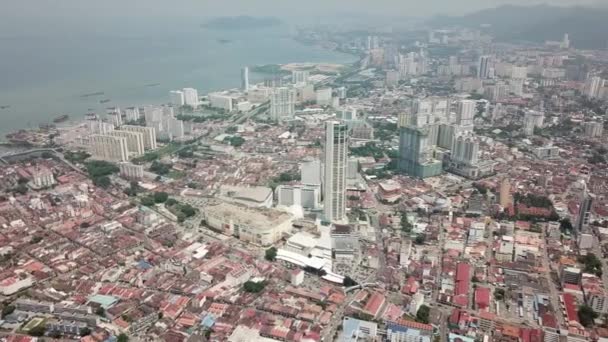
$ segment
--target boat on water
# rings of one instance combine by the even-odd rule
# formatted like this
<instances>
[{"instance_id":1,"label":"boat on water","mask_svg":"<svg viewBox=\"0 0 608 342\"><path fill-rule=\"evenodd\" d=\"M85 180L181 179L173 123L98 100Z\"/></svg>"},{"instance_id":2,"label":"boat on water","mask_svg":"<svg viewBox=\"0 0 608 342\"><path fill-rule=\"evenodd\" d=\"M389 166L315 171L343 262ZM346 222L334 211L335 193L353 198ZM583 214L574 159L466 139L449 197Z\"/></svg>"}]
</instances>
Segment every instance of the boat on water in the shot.
<instances>
[{"instance_id":1,"label":"boat on water","mask_svg":"<svg viewBox=\"0 0 608 342\"><path fill-rule=\"evenodd\" d=\"M85 119L88 120L97 120L98 118L97 114L93 112L90 112L85 114Z\"/></svg>"},{"instance_id":2,"label":"boat on water","mask_svg":"<svg viewBox=\"0 0 608 342\"><path fill-rule=\"evenodd\" d=\"M101 105L102 104L107 103L111 101L110 99L104 99L99 101Z\"/></svg>"},{"instance_id":3,"label":"boat on water","mask_svg":"<svg viewBox=\"0 0 608 342\"><path fill-rule=\"evenodd\" d=\"M63 115L61 115L53 119L53 122L56 123L61 123L67 121L69 119L69 115L65 114Z\"/></svg>"},{"instance_id":4,"label":"boat on water","mask_svg":"<svg viewBox=\"0 0 608 342\"><path fill-rule=\"evenodd\" d=\"M1 107L0 105L0 110L9 109L12 107L9 105L2 105Z\"/></svg>"},{"instance_id":5,"label":"boat on water","mask_svg":"<svg viewBox=\"0 0 608 342\"><path fill-rule=\"evenodd\" d=\"M106 93L102 91L98 91L100 92L89 93L81 95L81 97L85 98L88 97L100 96L105 94Z\"/></svg>"},{"instance_id":6,"label":"boat on water","mask_svg":"<svg viewBox=\"0 0 608 342\"><path fill-rule=\"evenodd\" d=\"M160 85L160 83L153 83L149 84L146 84L145 87L155 87Z\"/></svg>"}]
</instances>

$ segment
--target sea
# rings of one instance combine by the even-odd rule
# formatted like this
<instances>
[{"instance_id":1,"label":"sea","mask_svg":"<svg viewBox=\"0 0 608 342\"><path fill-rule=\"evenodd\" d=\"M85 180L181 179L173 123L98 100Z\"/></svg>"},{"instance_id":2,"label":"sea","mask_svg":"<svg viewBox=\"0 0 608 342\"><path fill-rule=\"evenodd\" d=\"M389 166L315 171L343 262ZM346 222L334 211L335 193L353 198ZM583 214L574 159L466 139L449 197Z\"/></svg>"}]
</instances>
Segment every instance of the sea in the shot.
<instances>
[{"instance_id":1,"label":"sea","mask_svg":"<svg viewBox=\"0 0 608 342\"><path fill-rule=\"evenodd\" d=\"M41 124L51 123L54 118L66 114L73 120L82 119L87 112L105 113L105 108L114 106L125 107L167 103L169 90L191 87L198 89L200 94L212 91L240 87L240 69L245 66L306 62L353 63L358 57L303 44L294 40L292 32L282 26L248 30L230 30L208 29L197 26L192 26L187 29L174 30L164 27L146 32L131 33L120 30L73 32L58 34L47 33L22 35L0 35L0 107L11 106L0 110L0 136L17 129L34 128ZM262 81L265 75L250 74L250 83Z\"/></svg>"}]
</instances>

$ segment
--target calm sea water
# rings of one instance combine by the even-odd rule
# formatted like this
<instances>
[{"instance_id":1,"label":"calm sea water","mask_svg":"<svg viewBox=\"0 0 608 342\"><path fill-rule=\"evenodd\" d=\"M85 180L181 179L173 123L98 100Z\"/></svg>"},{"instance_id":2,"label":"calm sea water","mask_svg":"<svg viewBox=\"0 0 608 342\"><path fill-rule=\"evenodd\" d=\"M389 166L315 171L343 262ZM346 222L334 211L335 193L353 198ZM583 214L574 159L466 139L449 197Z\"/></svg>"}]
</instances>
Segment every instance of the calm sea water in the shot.
<instances>
[{"instance_id":1,"label":"calm sea water","mask_svg":"<svg viewBox=\"0 0 608 342\"><path fill-rule=\"evenodd\" d=\"M72 118L81 118L91 109L101 114L106 107L117 105L122 107L168 103L168 92L173 89L193 87L205 92L240 86L240 69L247 65L300 62L324 62L349 63L355 60L354 56L324 50L300 44L291 39L286 29L279 28L243 31L208 30L197 28L185 32L128 34L124 32L0 37L0 106L12 106L8 109L0 109L0 135L19 128L35 127L41 123L47 123L60 114L68 114ZM104 91L102 96L84 97L80 95ZM105 99L112 101L102 104L98 101ZM251 74L252 81L256 81L256 76Z\"/></svg>"}]
</instances>

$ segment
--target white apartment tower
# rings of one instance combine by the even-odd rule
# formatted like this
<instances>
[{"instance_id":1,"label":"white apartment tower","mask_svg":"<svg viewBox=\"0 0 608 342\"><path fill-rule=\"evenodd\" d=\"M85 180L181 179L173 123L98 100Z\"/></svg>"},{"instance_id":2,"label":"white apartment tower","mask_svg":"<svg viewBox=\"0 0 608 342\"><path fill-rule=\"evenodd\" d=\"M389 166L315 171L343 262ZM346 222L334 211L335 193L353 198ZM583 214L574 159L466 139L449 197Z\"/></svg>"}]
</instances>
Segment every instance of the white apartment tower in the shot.
<instances>
[{"instance_id":1,"label":"white apartment tower","mask_svg":"<svg viewBox=\"0 0 608 342\"><path fill-rule=\"evenodd\" d=\"M474 166L478 164L479 156L479 142L477 138L473 134L469 133L465 133L457 136L454 140L452 151L452 160L470 166Z\"/></svg>"},{"instance_id":2,"label":"white apartment tower","mask_svg":"<svg viewBox=\"0 0 608 342\"><path fill-rule=\"evenodd\" d=\"M173 90L175 91L170 91L169 95L170 99L170 104L176 107L180 107L185 105L185 97L184 92L177 90Z\"/></svg>"},{"instance_id":3,"label":"white apartment tower","mask_svg":"<svg viewBox=\"0 0 608 342\"><path fill-rule=\"evenodd\" d=\"M322 179L321 173L322 175L321 160L317 159L304 160L301 166L301 180L302 184L320 186Z\"/></svg>"},{"instance_id":4,"label":"white apartment tower","mask_svg":"<svg viewBox=\"0 0 608 342\"><path fill-rule=\"evenodd\" d=\"M120 175L124 178L134 180L142 179L144 174L144 170L143 165L136 165L129 162L121 162L123 163L119 163L119 165Z\"/></svg>"},{"instance_id":5,"label":"white apartment tower","mask_svg":"<svg viewBox=\"0 0 608 342\"><path fill-rule=\"evenodd\" d=\"M605 81L600 77L596 76L595 76L588 79L585 85L585 95L590 98L596 98L601 96L601 91L604 86Z\"/></svg>"},{"instance_id":6,"label":"white apartment tower","mask_svg":"<svg viewBox=\"0 0 608 342\"><path fill-rule=\"evenodd\" d=\"M249 88L249 69L248 67L244 67L241 71L241 88L243 92L248 92Z\"/></svg>"},{"instance_id":7,"label":"white apartment tower","mask_svg":"<svg viewBox=\"0 0 608 342\"><path fill-rule=\"evenodd\" d=\"M583 125L584 131L586 136L592 138L601 137L603 133L603 123L601 122L584 122Z\"/></svg>"},{"instance_id":8,"label":"white apartment tower","mask_svg":"<svg viewBox=\"0 0 608 342\"><path fill-rule=\"evenodd\" d=\"M139 109L136 107L130 107L125 109L125 117L127 121L135 121L139 120L140 116L139 113Z\"/></svg>"},{"instance_id":9,"label":"white apartment tower","mask_svg":"<svg viewBox=\"0 0 608 342\"><path fill-rule=\"evenodd\" d=\"M295 70L293 71L292 72L292 83L295 84L307 84L308 82L309 75L309 71L305 71Z\"/></svg>"},{"instance_id":10,"label":"white apartment tower","mask_svg":"<svg viewBox=\"0 0 608 342\"><path fill-rule=\"evenodd\" d=\"M184 94L184 101L185 105L191 106L195 108L198 107L199 103L198 92L196 89L192 88L185 88L182 90Z\"/></svg>"},{"instance_id":11,"label":"white apartment tower","mask_svg":"<svg viewBox=\"0 0 608 342\"><path fill-rule=\"evenodd\" d=\"M107 135L92 135L90 138L90 152L94 158L108 161L121 162L128 161L128 155L129 157L127 138Z\"/></svg>"},{"instance_id":12,"label":"white apartment tower","mask_svg":"<svg viewBox=\"0 0 608 342\"><path fill-rule=\"evenodd\" d=\"M130 125L122 125L121 130L125 131L134 132L138 132L143 134L144 150L157 149L156 138L156 132L154 127L149 127Z\"/></svg>"},{"instance_id":13,"label":"white apartment tower","mask_svg":"<svg viewBox=\"0 0 608 342\"><path fill-rule=\"evenodd\" d=\"M295 108L296 94L295 90L285 87L275 88L270 97L270 115L271 119L277 122L293 119L295 112Z\"/></svg>"},{"instance_id":14,"label":"white apartment tower","mask_svg":"<svg viewBox=\"0 0 608 342\"><path fill-rule=\"evenodd\" d=\"M464 128L469 128L472 132L474 124L473 122L477 104L476 101L470 100L463 100L458 102L456 119L456 124Z\"/></svg>"},{"instance_id":15,"label":"white apartment tower","mask_svg":"<svg viewBox=\"0 0 608 342\"><path fill-rule=\"evenodd\" d=\"M528 136L533 135L535 128L542 128L544 121L544 114L545 113L531 110L529 110L524 114L523 127L523 133Z\"/></svg>"},{"instance_id":16,"label":"white apartment tower","mask_svg":"<svg viewBox=\"0 0 608 342\"><path fill-rule=\"evenodd\" d=\"M348 129L346 125L335 121L330 121L326 123L325 160L324 189L324 211L325 219L331 222L337 222L344 221L346 217L346 174L347 162L348 140Z\"/></svg>"},{"instance_id":17,"label":"white apartment tower","mask_svg":"<svg viewBox=\"0 0 608 342\"><path fill-rule=\"evenodd\" d=\"M483 78L488 78L490 74L491 64L491 60L492 60L491 56L482 56L479 58L478 69L477 68L478 75L477 73L478 78L485 79Z\"/></svg>"},{"instance_id":18,"label":"white apartment tower","mask_svg":"<svg viewBox=\"0 0 608 342\"><path fill-rule=\"evenodd\" d=\"M145 147L144 142L144 134L140 132L129 131L125 130L115 130L106 134L108 135L118 137L123 137L127 139L127 148L130 155L135 156L139 156L144 154Z\"/></svg>"},{"instance_id":19,"label":"white apartment tower","mask_svg":"<svg viewBox=\"0 0 608 342\"><path fill-rule=\"evenodd\" d=\"M107 108L106 112L108 116L111 123L116 127L118 127L122 125L122 114L120 108L116 107L110 107L112 108Z\"/></svg>"}]
</instances>

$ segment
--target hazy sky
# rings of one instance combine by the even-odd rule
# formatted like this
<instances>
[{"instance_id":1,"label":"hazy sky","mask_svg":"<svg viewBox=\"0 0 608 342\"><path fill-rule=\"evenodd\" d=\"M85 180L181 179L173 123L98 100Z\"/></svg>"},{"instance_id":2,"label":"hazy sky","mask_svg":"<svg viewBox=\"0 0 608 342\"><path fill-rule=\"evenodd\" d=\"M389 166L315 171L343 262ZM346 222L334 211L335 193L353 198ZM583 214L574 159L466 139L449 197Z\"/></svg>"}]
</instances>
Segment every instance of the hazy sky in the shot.
<instances>
[{"instance_id":1,"label":"hazy sky","mask_svg":"<svg viewBox=\"0 0 608 342\"><path fill-rule=\"evenodd\" d=\"M181 16L194 16L199 12L201 16L250 14L253 15L291 15L334 14L340 12L422 16L438 14L460 14L478 9L510 3L517 4L550 3L548 4L563 5L600 3L600 0L437 0L2 0L0 16L10 18L29 16L41 17L52 16L82 17L91 16L95 17L114 16L160 16L164 15Z\"/></svg>"},{"instance_id":2,"label":"hazy sky","mask_svg":"<svg viewBox=\"0 0 608 342\"><path fill-rule=\"evenodd\" d=\"M448 15L459 15L485 8L508 4L520 4L527 5L545 3L556 5L565 5L602 4L603 0L349 0L0 0L0 38L13 38L25 35L40 35L77 34L89 32L102 33L114 32L136 35L140 32L157 33L175 32L181 29L196 29L205 17L236 15L277 16L292 24L314 23L319 24L336 24L357 25L363 29L366 25L375 26L388 23L377 16L391 16L394 24L397 17L425 17L439 14Z\"/></svg>"}]
</instances>

